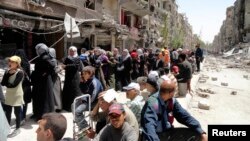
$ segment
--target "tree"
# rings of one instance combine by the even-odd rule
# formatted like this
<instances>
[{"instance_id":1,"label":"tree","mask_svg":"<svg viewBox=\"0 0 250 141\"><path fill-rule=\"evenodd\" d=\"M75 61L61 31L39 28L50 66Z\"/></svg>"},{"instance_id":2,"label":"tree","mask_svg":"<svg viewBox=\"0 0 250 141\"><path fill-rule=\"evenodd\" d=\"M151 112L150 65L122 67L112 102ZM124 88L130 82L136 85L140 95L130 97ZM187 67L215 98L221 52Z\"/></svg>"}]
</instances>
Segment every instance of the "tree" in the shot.
<instances>
[{"instance_id":1,"label":"tree","mask_svg":"<svg viewBox=\"0 0 250 141\"><path fill-rule=\"evenodd\" d=\"M168 39L169 35L168 20L168 16L169 15L165 14L163 16L163 23L164 21L163 26L161 30L161 36L163 37L163 41L162 46L164 47L168 46Z\"/></svg>"},{"instance_id":2,"label":"tree","mask_svg":"<svg viewBox=\"0 0 250 141\"><path fill-rule=\"evenodd\" d=\"M178 48L183 46L184 38L184 32L182 28L181 28L176 29L175 27L175 31L177 32L175 32L171 42L172 47L174 48Z\"/></svg>"}]
</instances>

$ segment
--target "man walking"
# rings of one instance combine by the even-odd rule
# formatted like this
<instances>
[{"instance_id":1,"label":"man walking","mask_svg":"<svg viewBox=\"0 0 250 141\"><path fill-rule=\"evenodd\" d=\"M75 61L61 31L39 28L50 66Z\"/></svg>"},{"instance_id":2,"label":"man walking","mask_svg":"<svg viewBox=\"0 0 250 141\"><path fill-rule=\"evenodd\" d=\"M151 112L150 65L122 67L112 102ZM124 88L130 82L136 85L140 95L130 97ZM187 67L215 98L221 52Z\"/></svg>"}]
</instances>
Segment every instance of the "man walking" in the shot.
<instances>
[{"instance_id":1,"label":"man walking","mask_svg":"<svg viewBox=\"0 0 250 141\"><path fill-rule=\"evenodd\" d=\"M200 70L200 63L202 60L203 56L203 52L201 48L200 49L200 44L197 44L196 47L195 55L197 68L197 72L201 71Z\"/></svg>"}]
</instances>

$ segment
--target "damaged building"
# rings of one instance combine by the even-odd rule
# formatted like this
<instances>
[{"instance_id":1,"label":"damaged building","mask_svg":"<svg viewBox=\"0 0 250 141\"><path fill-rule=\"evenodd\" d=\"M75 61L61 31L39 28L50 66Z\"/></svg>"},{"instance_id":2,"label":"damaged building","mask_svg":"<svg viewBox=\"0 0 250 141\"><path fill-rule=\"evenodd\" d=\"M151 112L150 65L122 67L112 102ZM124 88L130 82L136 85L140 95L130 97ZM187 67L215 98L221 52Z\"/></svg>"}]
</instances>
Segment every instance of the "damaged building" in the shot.
<instances>
[{"instance_id":1,"label":"damaged building","mask_svg":"<svg viewBox=\"0 0 250 141\"><path fill-rule=\"evenodd\" d=\"M29 58L33 58L36 54L34 49L35 45L42 42L56 49L57 57L59 59L63 58L67 53L67 48L72 45L77 46L80 52L80 48L92 49L97 46L98 46L106 50L110 50L115 47L122 49L126 48L130 49L134 47L153 47L156 45L160 45L157 47L163 47L162 43L166 41L165 46L171 47L171 42L179 32L175 29L181 28L184 30L183 43L182 47L187 47L192 46L191 42L193 37L192 29L186 17L178 13L178 7L175 0L0 0L0 52L1 56L8 56L13 49L25 49L26 52ZM74 33L65 33L65 13L74 18L79 29L80 34L78 37L72 38ZM167 16L167 30L166 37L163 36L162 30L164 27L164 16Z\"/></svg>"},{"instance_id":2,"label":"damaged building","mask_svg":"<svg viewBox=\"0 0 250 141\"><path fill-rule=\"evenodd\" d=\"M226 15L226 19L224 20L220 30L219 34L215 36L213 43L213 47L211 49L212 52L218 53L227 51L240 44L249 43L250 41L250 1L248 0L235 0L237 1L233 4L235 5L228 8L227 7Z\"/></svg>"}]
</instances>

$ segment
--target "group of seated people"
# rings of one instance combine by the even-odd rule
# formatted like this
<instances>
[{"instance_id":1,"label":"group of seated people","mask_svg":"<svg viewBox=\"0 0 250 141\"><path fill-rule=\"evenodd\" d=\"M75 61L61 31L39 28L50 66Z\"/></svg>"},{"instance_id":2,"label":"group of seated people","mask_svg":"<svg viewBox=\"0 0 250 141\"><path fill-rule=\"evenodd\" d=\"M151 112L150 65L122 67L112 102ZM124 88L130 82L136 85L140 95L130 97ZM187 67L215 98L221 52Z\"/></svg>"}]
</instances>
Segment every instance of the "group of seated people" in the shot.
<instances>
[{"instance_id":1,"label":"group of seated people","mask_svg":"<svg viewBox=\"0 0 250 141\"><path fill-rule=\"evenodd\" d=\"M123 102L126 100L119 101L118 96L119 95L115 90L111 89L102 92L97 82L93 85L91 97L95 95L96 99L91 99L91 107L92 107L90 119L96 123L94 128L90 128L82 113L88 109L88 99L82 99L75 108L80 110L76 111L76 117L81 120L76 121L81 130L83 130L87 137L96 141L139 141L137 140L147 141L207 141L207 135L201 127L200 123L183 108L175 97L176 88L177 86L175 81L168 77L164 77L165 73L161 76L156 72L153 71L149 73L148 77L139 77L136 82L132 82L127 86L122 88L126 91L126 96L129 101ZM42 120L38 121L39 127L37 130L37 141L54 141L61 140L67 127L65 118L60 114L50 113L43 116ZM97 81L99 80L93 79L95 71L91 68L87 68L84 75L89 75L91 80ZM189 128L174 128L174 119L188 127Z\"/></svg>"}]
</instances>

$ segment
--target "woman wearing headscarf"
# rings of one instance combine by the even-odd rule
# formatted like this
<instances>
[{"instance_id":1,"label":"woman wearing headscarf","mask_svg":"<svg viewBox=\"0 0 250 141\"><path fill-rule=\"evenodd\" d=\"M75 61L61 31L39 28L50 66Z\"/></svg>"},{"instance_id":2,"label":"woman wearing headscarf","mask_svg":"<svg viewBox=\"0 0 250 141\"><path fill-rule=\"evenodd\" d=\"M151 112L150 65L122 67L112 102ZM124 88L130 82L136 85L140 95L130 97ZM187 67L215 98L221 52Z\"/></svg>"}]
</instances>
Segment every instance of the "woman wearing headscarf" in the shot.
<instances>
[{"instance_id":1,"label":"woman wearing headscarf","mask_svg":"<svg viewBox=\"0 0 250 141\"><path fill-rule=\"evenodd\" d=\"M49 54L52 58L52 63L54 63L56 67L55 68L55 73L52 74L53 87L54 96L55 100L55 109L60 111L62 108L62 98L61 94L62 94L61 82L60 78L57 73L58 72L60 71L58 67L58 64L56 58L56 52L54 48L49 48Z\"/></svg>"},{"instance_id":2,"label":"woman wearing headscarf","mask_svg":"<svg viewBox=\"0 0 250 141\"><path fill-rule=\"evenodd\" d=\"M24 97L23 96L24 100L24 104L25 103L22 108L22 120L24 120L25 121L27 109L28 107L28 103L32 102L31 101L31 91L30 74L30 64L26 55L24 49L17 49L14 53L13 55L19 56L21 59L21 66L23 70L24 74L24 77L22 85L23 89Z\"/></svg>"},{"instance_id":3,"label":"woman wearing headscarf","mask_svg":"<svg viewBox=\"0 0 250 141\"><path fill-rule=\"evenodd\" d=\"M138 56L139 68L138 67L139 72L139 76L144 76L145 74L145 57L142 49L138 49L137 52Z\"/></svg>"},{"instance_id":4,"label":"woman wearing headscarf","mask_svg":"<svg viewBox=\"0 0 250 141\"><path fill-rule=\"evenodd\" d=\"M124 87L128 85L130 83L131 79L131 75L130 75L132 67L132 60L128 50L126 49L124 49L122 53L122 57L121 62L119 62L117 69L117 73L118 71L120 78L119 76L118 81L120 81L120 85L118 89L121 90L122 90L122 87Z\"/></svg>"},{"instance_id":5,"label":"woman wearing headscarf","mask_svg":"<svg viewBox=\"0 0 250 141\"><path fill-rule=\"evenodd\" d=\"M33 100L33 106L34 118L37 120L41 119L42 115L45 113L54 112L55 108L54 107L55 105L53 87L53 83L52 78L55 73L55 67L56 65L52 58L49 54L49 50L47 46L45 44L41 43L35 46L35 48L38 56L39 56L36 60L34 70L31 75L31 82L33 86L32 92Z\"/></svg>"},{"instance_id":6,"label":"woman wearing headscarf","mask_svg":"<svg viewBox=\"0 0 250 141\"><path fill-rule=\"evenodd\" d=\"M130 54L130 55L132 59L132 69L131 78L133 81L136 80L139 75L139 63L138 54L136 50L137 49L133 49L133 50Z\"/></svg>"},{"instance_id":7,"label":"woman wearing headscarf","mask_svg":"<svg viewBox=\"0 0 250 141\"><path fill-rule=\"evenodd\" d=\"M76 97L81 95L81 91L79 87L80 81L80 76L79 72L81 72L83 68L83 65L77 53L77 48L73 46L71 46L68 50L68 56L65 60L62 66L63 69L65 69L65 80L62 95L62 99L63 109L67 111L71 111L71 106L73 102Z\"/></svg>"}]
</instances>

